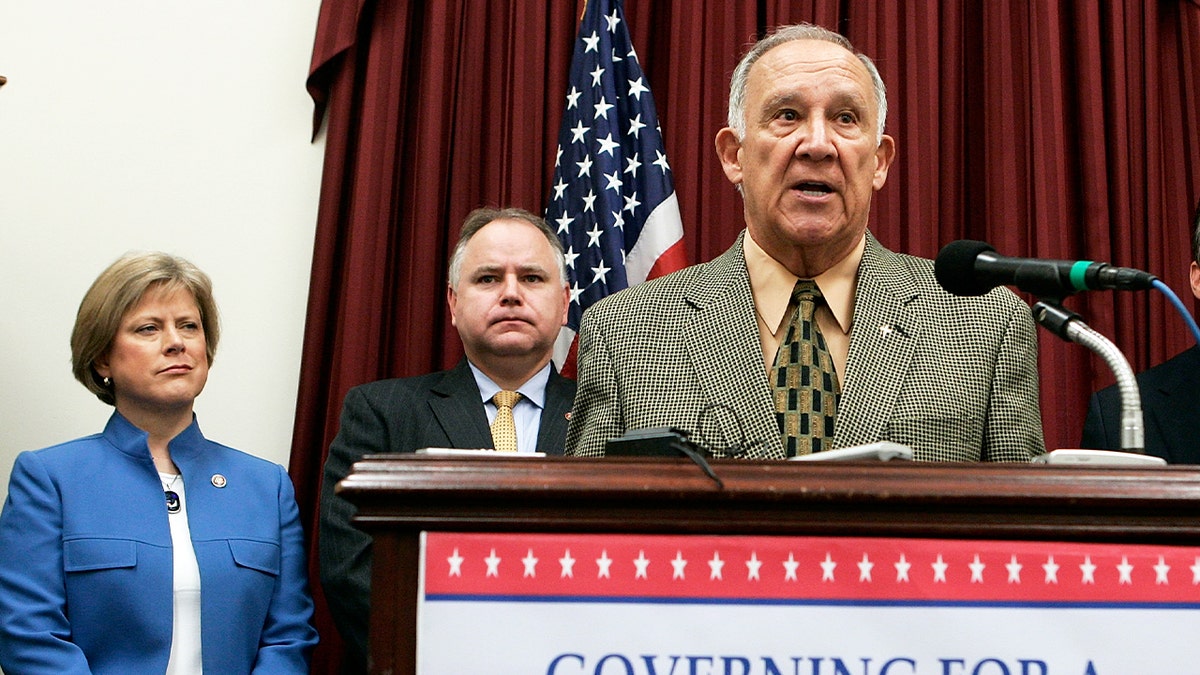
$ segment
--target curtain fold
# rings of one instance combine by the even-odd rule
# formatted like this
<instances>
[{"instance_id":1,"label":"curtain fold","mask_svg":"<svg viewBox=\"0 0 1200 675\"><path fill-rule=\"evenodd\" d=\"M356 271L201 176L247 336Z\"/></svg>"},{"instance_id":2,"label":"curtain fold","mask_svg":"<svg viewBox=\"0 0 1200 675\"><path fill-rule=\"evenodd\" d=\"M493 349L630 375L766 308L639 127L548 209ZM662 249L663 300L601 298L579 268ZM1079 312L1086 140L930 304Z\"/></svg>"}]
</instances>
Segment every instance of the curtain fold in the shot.
<instances>
[{"instance_id":1,"label":"curtain fold","mask_svg":"<svg viewBox=\"0 0 1200 675\"><path fill-rule=\"evenodd\" d=\"M898 140L898 159L872 209L871 230L891 249L932 258L952 239L988 240L1004 255L1106 261L1159 274L1194 311L1187 279L1189 218L1200 194L1200 4L1196 0L1020 1L965 3L948 0L762 0L626 0L625 16L655 99L679 202L689 260L707 261L728 247L743 226L741 200L720 169L712 139L725 120L728 79L742 51L766 26L808 20L839 30L875 59L889 89L888 132ZM290 472L313 547L321 469L346 390L365 381L423 373L451 366L462 352L445 307L445 262L462 218L477 205L513 205L544 212L574 37L584 0L326 0L322 5L307 85L314 102L314 132L324 119L326 146ZM1120 347L1137 371L1158 363L1191 345L1183 323L1157 293L1096 292L1069 298L1065 304ZM1078 443L1088 394L1113 381L1103 364L1084 349L1040 332L1043 413L1048 447L1071 447ZM322 610L318 613L323 642L313 672L333 672L340 643ZM313 550L310 566L319 591Z\"/></svg>"}]
</instances>

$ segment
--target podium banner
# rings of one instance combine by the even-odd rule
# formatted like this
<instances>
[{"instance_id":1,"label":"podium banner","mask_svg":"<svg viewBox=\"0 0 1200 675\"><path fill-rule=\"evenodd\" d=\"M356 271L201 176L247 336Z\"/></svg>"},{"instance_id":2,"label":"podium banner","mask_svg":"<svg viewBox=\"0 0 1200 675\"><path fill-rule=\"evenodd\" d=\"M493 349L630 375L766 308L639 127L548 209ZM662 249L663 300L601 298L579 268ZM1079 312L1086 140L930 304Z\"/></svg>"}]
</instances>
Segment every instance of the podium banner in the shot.
<instances>
[{"instance_id":1,"label":"podium banner","mask_svg":"<svg viewBox=\"0 0 1200 675\"><path fill-rule=\"evenodd\" d=\"M422 534L417 616L417 668L420 673L530 673L564 675L1109 675L1137 673L1200 673L1200 548L1146 545L890 538L460 533L428 532Z\"/></svg>"}]
</instances>

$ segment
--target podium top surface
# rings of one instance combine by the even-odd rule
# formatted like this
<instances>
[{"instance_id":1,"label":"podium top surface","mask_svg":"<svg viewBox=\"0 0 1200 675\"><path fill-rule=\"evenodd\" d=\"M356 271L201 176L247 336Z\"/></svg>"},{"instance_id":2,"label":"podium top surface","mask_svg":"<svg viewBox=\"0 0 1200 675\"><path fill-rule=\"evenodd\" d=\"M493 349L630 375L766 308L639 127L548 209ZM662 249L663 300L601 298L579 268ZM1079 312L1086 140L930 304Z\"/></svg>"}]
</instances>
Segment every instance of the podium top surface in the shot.
<instances>
[{"instance_id":1,"label":"podium top surface","mask_svg":"<svg viewBox=\"0 0 1200 675\"><path fill-rule=\"evenodd\" d=\"M1200 467L1113 468L1006 464L949 464L902 462L799 463L770 461L710 460L720 485L687 458L598 458L438 457L411 455L377 455L363 458L337 489L360 509L355 523L367 530L377 527L469 531L509 531L650 532L716 534L822 534L1130 541L1200 544Z\"/></svg>"}]
</instances>

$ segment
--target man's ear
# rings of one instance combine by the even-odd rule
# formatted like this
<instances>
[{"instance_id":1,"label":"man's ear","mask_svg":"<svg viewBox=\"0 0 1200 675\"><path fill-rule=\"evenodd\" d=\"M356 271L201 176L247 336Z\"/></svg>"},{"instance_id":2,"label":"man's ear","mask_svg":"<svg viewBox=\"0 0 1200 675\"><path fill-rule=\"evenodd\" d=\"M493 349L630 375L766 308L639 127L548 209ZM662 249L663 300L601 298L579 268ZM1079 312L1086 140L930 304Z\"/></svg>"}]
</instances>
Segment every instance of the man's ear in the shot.
<instances>
[{"instance_id":1,"label":"man's ear","mask_svg":"<svg viewBox=\"0 0 1200 675\"><path fill-rule=\"evenodd\" d=\"M456 314L457 296L452 286L448 284L447 287L447 302L451 315L452 325L457 327Z\"/></svg>"},{"instance_id":2,"label":"man's ear","mask_svg":"<svg viewBox=\"0 0 1200 675\"><path fill-rule=\"evenodd\" d=\"M877 191L883 187L887 179L888 171L896 156L896 146L893 138L887 135L883 135L877 148L876 153L876 169L874 174L873 189Z\"/></svg>"},{"instance_id":3,"label":"man's ear","mask_svg":"<svg viewBox=\"0 0 1200 675\"><path fill-rule=\"evenodd\" d=\"M1193 294L1198 299L1200 299L1200 265L1196 262L1192 262L1190 268L1190 283Z\"/></svg>"},{"instance_id":4,"label":"man's ear","mask_svg":"<svg viewBox=\"0 0 1200 675\"><path fill-rule=\"evenodd\" d=\"M731 127L723 127L717 134L715 138L715 147L724 172L730 182L736 185L740 185L742 181L742 169L740 159L741 142L738 138L736 133Z\"/></svg>"},{"instance_id":5,"label":"man's ear","mask_svg":"<svg viewBox=\"0 0 1200 675\"><path fill-rule=\"evenodd\" d=\"M561 326L567 325L570 308L570 287L564 283L563 288L564 305L561 320Z\"/></svg>"}]
</instances>

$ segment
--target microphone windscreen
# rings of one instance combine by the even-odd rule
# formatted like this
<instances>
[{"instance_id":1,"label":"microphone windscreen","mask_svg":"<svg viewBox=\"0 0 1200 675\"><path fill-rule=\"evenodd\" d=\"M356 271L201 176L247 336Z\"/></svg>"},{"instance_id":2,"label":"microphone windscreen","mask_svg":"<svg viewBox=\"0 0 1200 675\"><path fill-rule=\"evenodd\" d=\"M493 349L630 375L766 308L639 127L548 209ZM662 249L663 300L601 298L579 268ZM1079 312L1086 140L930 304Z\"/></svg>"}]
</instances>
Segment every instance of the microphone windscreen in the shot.
<instances>
[{"instance_id":1,"label":"microphone windscreen","mask_svg":"<svg viewBox=\"0 0 1200 675\"><path fill-rule=\"evenodd\" d=\"M983 252L995 252L994 248L985 242L972 240L960 240L949 243L941 249L935 261L935 277L939 284L949 293L960 296L979 296L985 294L995 286L980 278L975 269L977 257Z\"/></svg>"}]
</instances>

